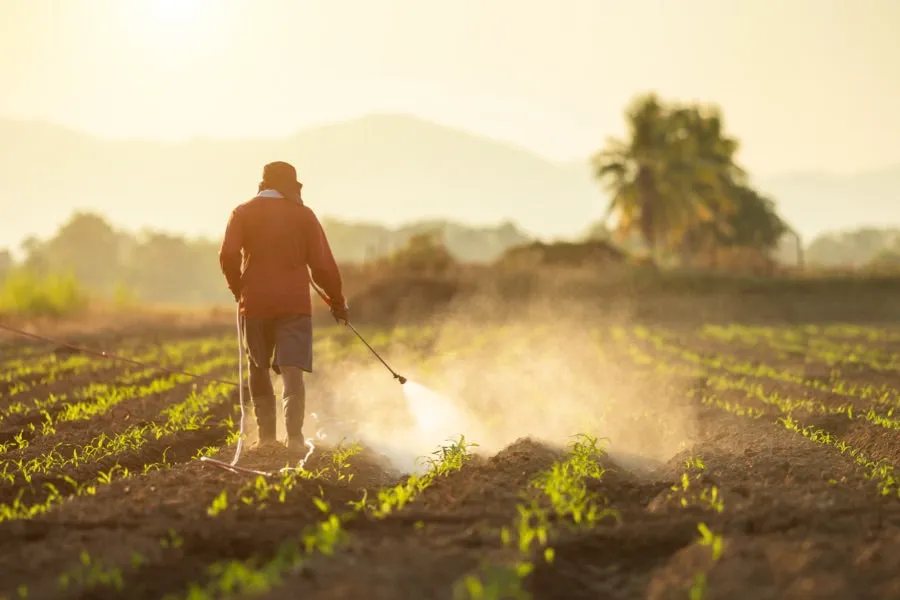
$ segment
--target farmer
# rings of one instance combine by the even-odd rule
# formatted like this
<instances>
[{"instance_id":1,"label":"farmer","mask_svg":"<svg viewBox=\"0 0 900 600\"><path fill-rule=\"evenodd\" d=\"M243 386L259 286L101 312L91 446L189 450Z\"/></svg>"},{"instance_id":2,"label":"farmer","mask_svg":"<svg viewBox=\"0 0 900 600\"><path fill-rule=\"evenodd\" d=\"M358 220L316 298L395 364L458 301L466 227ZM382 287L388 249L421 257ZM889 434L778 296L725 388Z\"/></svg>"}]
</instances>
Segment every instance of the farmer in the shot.
<instances>
[{"instance_id":1,"label":"farmer","mask_svg":"<svg viewBox=\"0 0 900 600\"><path fill-rule=\"evenodd\" d=\"M328 295L332 315L338 322L349 320L340 273L321 225L313 211L301 199L302 184L298 182L294 166L280 161L265 165L256 196L233 209L228 222L219 254L220 265L228 286L239 306L241 327L248 355L250 396L258 428L258 448L277 448L276 433L275 394L268 368L282 375L284 385L282 403L287 436L286 445L292 454L305 453L306 447L302 431L305 413L305 390L303 372L312 372L312 330L309 271L315 283Z\"/></svg>"}]
</instances>

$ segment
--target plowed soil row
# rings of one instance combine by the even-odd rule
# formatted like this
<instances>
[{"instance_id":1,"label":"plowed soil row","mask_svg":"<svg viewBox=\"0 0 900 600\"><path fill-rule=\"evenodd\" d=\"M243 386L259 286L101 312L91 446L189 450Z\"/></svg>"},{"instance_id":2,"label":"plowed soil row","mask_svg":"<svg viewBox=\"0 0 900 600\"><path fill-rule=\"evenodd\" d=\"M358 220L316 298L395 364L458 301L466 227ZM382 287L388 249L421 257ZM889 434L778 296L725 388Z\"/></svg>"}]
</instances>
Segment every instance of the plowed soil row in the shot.
<instances>
[{"instance_id":1,"label":"plowed soil row","mask_svg":"<svg viewBox=\"0 0 900 600\"><path fill-rule=\"evenodd\" d=\"M39 453L59 443L80 443L86 432L110 431L109 427L124 423L130 424L145 417L144 412L148 410L152 412L175 398L183 398L184 392L205 381L201 379L178 384L169 391L126 400L111 407L106 411L87 420L58 423L57 418L66 408L65 404L77 401L90 404L95 399L87 396L79 399L68 398L44 409L53 420L56 431L55 435L45 436L40 435L40 426L46 419L45 413L35 410L11 415L0 421L0 443L6 443L20 435L28 442L34 442L24 451L24 455ZM67 389L66 382L56 382L52 386L58 394L66 392L71 395L83 387L73 379ZM155 372L128 382L128 386L143 386L166 374ZM107 373L105 379L98 376L93 382L112 381L133 371L121 366L117 370ZM219 369L206 374L211 378L227 378L232 375L231 370ZM200 361L213 356L207 353L197 357ZM29 425L35 425L35 430L31 431ZM54 392L47 392L47 397Z\"/></svg>"},{"instance_id":2,"label":"plowed soil row","mask_svg":"<svg viewBox=\"0 0 900 600\"><path fill-rule=\"evenodd\" d=\"M777 351L764 343L752 346L706 338L698 335L678 335L677 344L705 356L727 356L742 361L765 365L823 382L842 380L851 386L870 386L876 388L883 388L896 398L900 395L900 386L895 369L879 369L864 362L851 362L847 354L836 354L834 358L843 357L846 361L832 365L823 357L812 353L789 353ZM900 354L900 344L895 342L893 346L888 347L886 351ZM870 342L859 342L867 347Z\"/></svg>"},{"instance_id":3,"label":"plowed soil row","mask_svg":"<svg viewBox=\"0 0 900 600\"><path fill-rule=\"evenodd\" d=\"M71 353L89 359L88 365L74 367L66 366L57 370L55 381L41 382L47 373L40 373L14 379L6 385L10 388L18 382L27 381L29 386L23 391L7 396L8 400L13 401L25 400L65 390L94 381L104 381L127 370L133 371L142 368L128 363L82 353ZM142 344L135 344L125 352L119 351L125 358L133 358L153 349L154 345ZM209 354L201 351L185 352L184 360L193 362ZM178 369L178 365L167 364L167 360L147 361L152 365ZM217 338L205 337L180 339L183 342L214 340ZM0 394L5 390L0 385Z\"/></svg>"},{"instance_id":4,"label":"plowed soil row","mask_svg":"<svg viewBox=\"0 0 900 600\"><path fill-rule=\"evenodd\" d=\"M100 473L107 472L117 465L139 474L146 465L152 465L163 461L174 464L189 460L201 448L218 445L225 441L227 434L217 423L228 416L238 419L239 411L232 397L213 405L207 414L211 417L207 427L148 440L139 449L121 452L72 467L53 469L33 475L27 486L0 485L0 503L9 503L18 498L26 504L39 503L50 495L49 483L64 496L75 492L65 480L73 480L78 483L94 481ZM152 423L164 424L167 418L160 412L167 406L184 400L195 388L195 383L184 383L168 391L126 401L115 411L94 417L88 420L65 423L56 435L39 438L25 449L14 453L6 459L29 461L51 452L68 458L79 446L89 443L92 438L102 433L111 438L131 427L138 427Z\"/></svg>"},{"instance_id":5,"label":"plowed soil row","mask_svg":"<svg viewBox=\"0 0 900 600\"><path fill-rule=\"evenodd\" d=\"M233 315L228 315L224 318L202 318L192 317L165 320L137 319L131 324L124 323L120 314L114 327L104 328L94 327L89 323L72 323L68 326L59 322L56 327L36 327L40 334L57 342L29 338L0 329L0 355L5 360L54 352L64 354L71 352L66 344L104 351L120 350L127 345L134 342L148 346L159 345L175 339L199 338L230 334L235 328ZM30 327L19 327L28 333Z\"/></svg>"},{"instance_id":6,"label":"plowed soil row","mask_svg":"<svg viewBox=\"0 0 900 600\"><path fill-rule=\"evenodd\" d=\"M173 340L188 341L217 338L228 334L230 330L220 325L206 326L176 330L151 330L142 335L109 334L94 336L82 334L59 340L64 343L98 352L108 352L128 357L169 343ZM100 375L99 370L110 368L117 369L117 363L104 359L93 354L84 354L68 346L41 340L14 339L0 342L0 364L20 358L27 362L45 360L49 357L56 361L63 361L70 356L83 355L96 359L93 373ZM15 378L8 382L0 382L0 398L13 385L19 382L32 383L43 376L39 374L31 374ZM63 375L73 369L63 369Z\"/></svg>"},{"instance_id":7,"label":"plowed soil row","mask_svg":"<svg viewBox=\"0 0 900 600\"><path fill-rule=\"evenodd\" d=\"M900 429L882 426L864 418L864 413L870 409L880 415L896 418L885 405L843 394L838 394L790 382L781 382L766 378L759 378L752 381L766 393L785 398L810 399L822 405L825 411L796 409L791 414L804 425L818 428L838 437L854 447L860 449L872 460L884 460L900 470ZM746 405L758 408L771 419L783 416L778 408L740 390L715 391L718 396ZM854 408L853 419L845 413L829 414L826 410L851 403ZM693 364L667 353L664 360L674 363ZM900 386L900 373L889 381L892 386ZM728 374L722 369L706 368L707 372ZM741 375L728 375L734 379L742 379Z\"/></svg>"}]
</instances>

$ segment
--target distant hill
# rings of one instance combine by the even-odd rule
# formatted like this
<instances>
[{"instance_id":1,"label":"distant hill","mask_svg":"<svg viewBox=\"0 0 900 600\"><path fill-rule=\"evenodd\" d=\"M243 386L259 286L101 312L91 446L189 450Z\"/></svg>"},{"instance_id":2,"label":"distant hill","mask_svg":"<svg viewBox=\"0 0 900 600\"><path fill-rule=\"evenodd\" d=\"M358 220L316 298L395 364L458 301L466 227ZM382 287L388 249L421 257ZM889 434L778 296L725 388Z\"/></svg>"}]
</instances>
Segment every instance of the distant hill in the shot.
<instances>
[{"instance_id":1,"label":"distant hill","mask_svg":"<svg viewBox=\"0 0 900 600\"><path fill-rule=\"evenodd\" d=\"M367 231L374 237L347 243L354 254L363 254L386 235L378 227L396 229L401 239L412 222L443 222L448 243L457 250L470 229L483 229L490 236L513 236L505 223L516 222L522 236L546 238L579 236L605 211L606 196L591 176L587 162L558 163L510 144L406 115L382 114L308 129L281 139L212 140L198 139L180 143L105 140L51 124L0 120L0 247L16 247L28 234L49 237L77 208L99 212L118 226L135 231L143 227L219 239L231 208L254 194L263 163L280 159L295 163L305 183L305 200L320 216L342 224L342 231ZM868 226L900 226L900 166L890 169L846 176L806 173L758 179L759 186L777 200L781 214L809 241L824 231ZM490 251L479 246L472 251L477 255Z\"/></svg>"},{"instance_id":2,"label":"distant hill","mask_svg":"<svg viewBox=\"0 0 900 600\"><path fill-rule=\"evenodd\" d=\"M441 220L474 227L495 227L512 220L529 232L551 236L580 231L586 223L603 213L604 199L585 166L555 163L514 146L407 116L379 115L313 128L281 140L196 140L179 143L104 140L43 123L0 121L0 188L4 217L0 222L0 246L16 246L28 233L47 237L78 208L98 212L121 227L136 230L143 227L219 238L231 208L254 194L263 163L273 160L288 160L296 165L304 182L305 201L322 217L354 222L372 222L395 228L423 220Z\"/></svg>"},{"instance_id":3,"label":"distant hill","mask_svg":"<svg viewBox=\"0 0 900 600\"><path fill-rule=\"evenodd\" d=\"M763 178L758 181L758 186L777 201L780 213L803 237L806 244L810 244L814 237L829 232L847 231L864 227L900 227L900 165L895 167L846 175L835 175L824 173L799 173Z\"/></svg>"}]
</instances>

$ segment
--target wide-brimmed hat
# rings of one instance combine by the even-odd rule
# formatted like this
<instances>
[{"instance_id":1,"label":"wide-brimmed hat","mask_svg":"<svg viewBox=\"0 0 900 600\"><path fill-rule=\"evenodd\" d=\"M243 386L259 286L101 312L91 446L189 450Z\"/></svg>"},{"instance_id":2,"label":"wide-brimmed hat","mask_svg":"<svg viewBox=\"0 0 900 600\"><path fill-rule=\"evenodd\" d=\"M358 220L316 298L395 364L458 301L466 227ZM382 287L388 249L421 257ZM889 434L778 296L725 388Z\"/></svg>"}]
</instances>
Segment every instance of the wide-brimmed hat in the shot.
<instances>
[{"instance_id":1,"label":"wide-brimmed hat","mask_svg":"<svg viewBox=\"0 0 900 600\"><path fill-rule=\"evenodd\" d=\"M297 178L296 169L289 163L282 161L275 161L265 165L263 170L262 183L266 186L275 189L299 189L301 185Z\"/></svg>"}]
</instances>

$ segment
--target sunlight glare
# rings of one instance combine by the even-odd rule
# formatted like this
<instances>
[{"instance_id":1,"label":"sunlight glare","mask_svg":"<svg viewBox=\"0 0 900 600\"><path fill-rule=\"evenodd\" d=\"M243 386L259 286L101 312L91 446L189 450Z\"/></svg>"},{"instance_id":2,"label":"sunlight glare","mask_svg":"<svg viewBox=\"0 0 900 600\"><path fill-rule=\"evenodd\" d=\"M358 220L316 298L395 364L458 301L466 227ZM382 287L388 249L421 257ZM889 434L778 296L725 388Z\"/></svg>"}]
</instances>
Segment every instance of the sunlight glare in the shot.
<instances>
[{"instance_id":1,"label":"sunlight glare","mask_svg":"<svg viewBox=\"0 0 900 600\"><path fill-rule=\"evenodd\" d=\"M163 22L175 19L183 18L197 12L197 2L192 0L153 0L147 3L147 12L150 17Z\"/></svg>"},{"instance_id":2,"label":"sunlight glare","mask_svg":"<svg viewBox=\"0 0 900 600\"><path fill-rule=\"evenodd\" d=\"M200 0L147 0L140 3L128 4L130 10L128 16L134 35L155 52L171 49L182 51L191 46L199 46L205 43L210 32L204 14L215 8L211 4Z\"/></svg>"}]
</instances>

